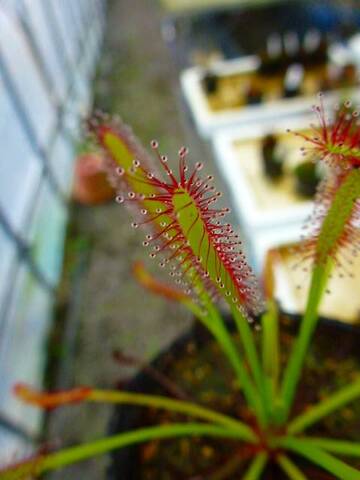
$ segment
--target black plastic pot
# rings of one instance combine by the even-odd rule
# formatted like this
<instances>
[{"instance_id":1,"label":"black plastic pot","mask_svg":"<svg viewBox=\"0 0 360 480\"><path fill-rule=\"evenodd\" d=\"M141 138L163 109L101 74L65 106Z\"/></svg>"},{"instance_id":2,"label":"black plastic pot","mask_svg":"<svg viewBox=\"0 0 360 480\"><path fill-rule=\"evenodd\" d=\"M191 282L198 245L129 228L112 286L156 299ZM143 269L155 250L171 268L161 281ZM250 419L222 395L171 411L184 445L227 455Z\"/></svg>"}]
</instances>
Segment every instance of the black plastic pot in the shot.
<instances>
[{"instance_id":1,"label":"black plastic pot","mask_svg":"<svg viewBox=\"0 0 360 480\"><path fill-rule=\"evenodd\" d=\"M331 341L334 346L334 359L339 362L346 360L350 355L360 360L360 328L355 328L333 320L321 319L315 334L315 341L326 345ZM200 325L196 322L193 328L176 340L163 352L157 356L151 365L161 372L166 372L173 359L186 354L186 348L190 342L200 347L208 342L213 337ZM140 450L136 445L115 451L111 455L111 462L107 474L107 480L142 480L140 474ZM127 405L115 408L109 424L109 435L132 430L141 427L142 408ZM159 394L159 384L146 371L140 371L127 386L124 390L149 394ZM289 333L295 334L298 328L300 316L294 315L289 316L284 313L282 329ZM227 317L227 324L230 331L234 331L235 327L230 317ZM274 471L270 473L271 479L277 478L278 472L276 465ZM311 480L317 480L317 476L313 476Z\"/></svg>"},{"instance_id":2,"label":"black plastic pot","mask_svg":"<svg viewBox=\"0 0 360 480\"><path fill-rule=\"evenodd\" d=\"M165 350L156 357L150 365L161 372L166 372L168 365L177 357L186 354L186 348L190 341L200 347L209 341L211 337L207 330L199 324L195 322L193 327L187 332L177 339ZM108 469L107 480L141 480L139 470L139 450L136 445L115 451L111 455L111 463ZM112 435L121 432L125 432L136 428L139 424L142 408L127 405L126 407L120 407L115 408L109 424L109 434ZM140 371L128 384L125 389L132 392L138 392L151 394L159 391L159 383L145 371Z\"/></svg>"}]
</instances>

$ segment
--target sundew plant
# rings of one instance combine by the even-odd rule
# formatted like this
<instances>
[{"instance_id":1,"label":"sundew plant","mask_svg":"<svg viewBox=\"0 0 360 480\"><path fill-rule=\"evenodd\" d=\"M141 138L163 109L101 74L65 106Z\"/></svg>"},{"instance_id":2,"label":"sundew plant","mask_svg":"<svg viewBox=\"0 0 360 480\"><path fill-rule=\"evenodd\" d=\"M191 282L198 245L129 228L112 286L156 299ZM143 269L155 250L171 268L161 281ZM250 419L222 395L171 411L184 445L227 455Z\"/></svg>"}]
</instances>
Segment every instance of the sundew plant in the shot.
<instances>
[{"instance_id":1,"label":"sundew plant","mask_svg":"<svg viewBox=\"0 0 360 480\"><path fill-rule=\"evenodd\" d=\"M299 383L309 346L318 322L318 309L333 270L346 271L359 248L360 176L360 130L356 113L347 103L336 112L332 121L327 120L322 98L315 110L318 116L318 125L313 127L312 134L304 137L304 151L328 165L329 172L316 197L315 208L302 249L305 262L310 262L311 279L305 312L285 367L281 372L278 312L272 300L264 301L256 279L242 251L241 241L231 225L223 220L229 210L215 207L220 194L212 184L214 178L202 175L202 164L189 165L187 148L180 148L178 155L178 167L173 171L156 141L150 143L155 156L149 156L134 137L129 129L120 122L97 116L90 121L90 130L106 155L110 175L118 190L117 203L130 206L134 217L132 227L145 229L143 245L148 248L150 257L158 259L160 267L168 269L175 282L172 288L154 279L138 265L135 274L150 289L182 304L211 332L231 365L253 419L251 423L185 400L121 391L107 391L81 387L62 392L44 393L25 385L17 385L14 393L24 401L42 408L53 408L76 402L102 402L152 407L182 414L184 421L141 428L63 450L40 454L0 470L0 480L25 479L126 446L151 440L187 436L205 436L226 438L250 447L252 455L243 480L261 479L268 462L276 462L290 480L303 480L307 478L296 459L302 458L342 480L360 480L360 471L344 461L348 457L360 457L360 444L344 439L322 438L308 435L307 430L325 417L360 397L360 374L351 383L297 414L292 414ZM239 349L216 305L220 302L226 303L233 317L241 344ZM259 321L261 341L256 343L253 325Z\"/></svg>"}]
</instances>

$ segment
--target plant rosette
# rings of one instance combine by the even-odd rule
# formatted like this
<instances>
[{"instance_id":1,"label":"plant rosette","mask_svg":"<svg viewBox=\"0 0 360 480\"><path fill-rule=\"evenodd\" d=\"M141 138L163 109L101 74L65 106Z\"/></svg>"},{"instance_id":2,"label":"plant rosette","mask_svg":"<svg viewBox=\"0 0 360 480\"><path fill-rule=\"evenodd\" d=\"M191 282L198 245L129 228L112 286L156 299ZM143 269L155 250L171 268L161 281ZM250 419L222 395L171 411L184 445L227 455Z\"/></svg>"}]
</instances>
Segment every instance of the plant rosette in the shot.
<instances>
[{"instance_id":1,"label":"plant rosette","mask_svg":"<svg viewBox=\"0 0 360 480\"><path fill-rule=\"evenodd\" d=\"M347 272L351 265L352 256L359 252L360 174L360 130L356 112L347 104L337 112L333 121L328 122L320 97L320 107L315 107L320 124L311 135L303 136L312 157L329 165L329 173L320 186L316 197L314 213L309 222L307 236L301 255L311 280L305 311L294 339L287 346L276 307L272 301L264 301L257 281L242 251L241 240L230 224L223 221L229 209L216 207L216 201L221 195L212 184L213 177L201 175L202 163L190 167L187 148L179 149L178 167L175 171L155 140L151 143L156 159L155 164L122 122L111 122L106 118L96 118L89 122L92 132L106 154L107 167L118 190L117 203L130 206L134 216L133 228L147 228L143 244L149 251L150 258L158 260L160 268L168 268L175 281L174 287L161 283L139 267L135 272L141 282L154 292L184 304L211 334L219 353L227 360L232 379L226 382L228 395L232 394L234 384L241 393L230 412L222 404L208 406L205 399L181 398L120 390L106 391L82 386L65 392L39 392L26 385L17 385L14 392L24 401L42 408L54 408L77 402L124 404L154 409L167 413L164 421L121 432L99 440L40 455L0 470L0 480L26 479L95 456L133 445L147 443L153 445L166 439L216 439L220 446L224 441L249 454L242 480L264 479L274 463L281 474L292 480L316 478L307 468L309 464L320 474L343 480L360 480L360 471L356 463L360 456L360 439L358 433L351 437L339 427L336 436L322 428L328 418L336 419L340 412L355 404L360 396L360 374L356 366L350 368L349 376L334 385L329 377L325 385L317 381L308 386L303 382L313 338L318 326L318 311L331 275ZM236 330L235 338L216 305L220 300L230 310ZM306 391L315 392L317 396L309 401L301 396ZM182 462L189 461L184 452Z\"/></svg>"},{"instance_id":2,"label":"plant rosette","mask_svg":"<svg viewBox=\"0 0 360 480\"><path fill-rule=\"evenodd\" d=\"M243 408L244 402L238 384L232 381L232 372L217 344L204 329L195 324L191 330L179 338L160 354L148 365L123 387L129 391L188 399L226 413L231 416L246 418L251 422L250 412ZM192 479L205 480L242 478L251 461L254 451L245 445L238 445L231 441L199 437L174 439L164 442L154 441L146 444L129 447L112 452L107 480L170 479L175 480ZM360 355L359 350L360 332L343 331L339 332L334 324L321 324L318 329L304 369L304 373L293 411L300 413L305 408L315 403L333 389L351 380L353 371L360 367ZM154 409L145 409L137 407L119 406L114 411L109 424L109 434L111 435L151 425L168 423L177 420L176 415ZM311 435L318 436L357 438L360 425L360 407L354 404L339 410L336 415L324 418L322 422L311 428ZM284 366L296 331L296 323L284 316L281 320L281 338L284 354L281 361ZM312 480L328 480L337 478L298 457L297 461L308 478ZM263 474L264 479L287 480L287 476L274 461L270 460ZM225 320L237 343L236 328L228 315ZM342 347L334 353L333 348L334 336ZM126 364L130 359L122 358L119 364ZM352 459L353 464L360 467L360 462ZM167 383L160 375L166 374ZM261 341L259 331L257 341ZM137 361L138 366L143 362Z\"/></svg>"}]
</instances>

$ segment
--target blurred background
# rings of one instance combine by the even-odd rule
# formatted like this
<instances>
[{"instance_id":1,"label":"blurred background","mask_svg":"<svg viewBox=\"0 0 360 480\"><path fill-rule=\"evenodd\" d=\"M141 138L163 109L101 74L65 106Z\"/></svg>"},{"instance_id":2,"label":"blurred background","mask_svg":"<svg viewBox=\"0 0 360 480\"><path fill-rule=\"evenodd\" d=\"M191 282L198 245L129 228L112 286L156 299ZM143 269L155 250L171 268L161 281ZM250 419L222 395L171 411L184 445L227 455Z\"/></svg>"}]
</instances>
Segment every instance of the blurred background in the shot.
<instances>
[{"instance_id":1,"label":"blurred background","mask_svg":"<svg viewBox=\"0 0 360 480\"><path fill-rule=\"evenodd\" d=\"M225 193L221 202L232 207L231 219L244 238L247 253L268 294L274 294L285 311L297 313L303 308L303 294L295 289L303 277L291 269L291 251L311 210L315 189L324 174L301 156L299 139L285 132L289 128L307 132L312 119L311 108L319 91L326 92L325 108L350 98L355 106L359 99L360 9L358 0L324 1L232 0L0 0L0 137L2 148L0 163L0 465L20 457L41 443L54 448L104 436L111 411L104 406L66 408L47 415L15 401L11 391L15 382L23 381L40 388L60 389L82 384L108 388L125 381L135 369L114 362L113 351L120 350L146 362L192 324L190 316L180 308L139 289L132 275L133 262L148 256L141 244L142 234L130 228L129 213L113 202L114 193L104 174L101 152L94 150L83 131L83 121L97 109L121 116L146 146L155 137L174 163L180 146L184 144L190 148L190 162L203 161L207 173L216 175L216 185ZM359 322L360 300L351 298L344 302L344 295L358 279L359 264L354 279L346 279L323 307L323 316L350 324ZM67 469L53 478L105 479L106 457Z\"/></svg>"}]
</instances>

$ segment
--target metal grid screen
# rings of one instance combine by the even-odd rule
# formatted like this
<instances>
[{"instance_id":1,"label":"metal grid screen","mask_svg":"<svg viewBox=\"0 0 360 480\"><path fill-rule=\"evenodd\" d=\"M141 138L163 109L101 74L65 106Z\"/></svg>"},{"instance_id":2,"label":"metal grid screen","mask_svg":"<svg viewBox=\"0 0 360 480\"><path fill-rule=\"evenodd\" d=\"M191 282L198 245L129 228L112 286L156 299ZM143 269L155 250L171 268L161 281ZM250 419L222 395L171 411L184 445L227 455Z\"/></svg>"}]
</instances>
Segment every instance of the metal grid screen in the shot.
<instances>
[{"instance_id":1,"label":"metal grid screen","mask_svg":"<svg viewBox=\"0 0 360 480\"><path fill-rule=\"evenodd\" d=\"M15 401L11 392L14 382L25 381L35 386L41 384L43 371L45 342L50 323L54 289L61 270L64 233L67 216L67 200L71 189L75 143L79 130L81 118L88 111L91 101L91 82L105 21L105 0L3 0L0 4L0 143L1 147L0 166L0 463L29 445L39 432L41 424L40 413Z\"/></svg>"}]
</instances>

